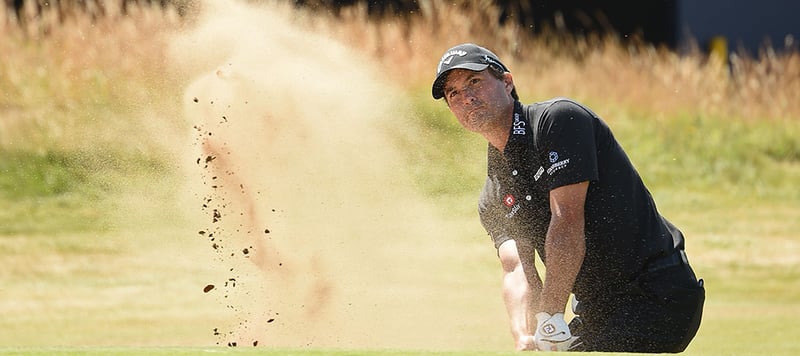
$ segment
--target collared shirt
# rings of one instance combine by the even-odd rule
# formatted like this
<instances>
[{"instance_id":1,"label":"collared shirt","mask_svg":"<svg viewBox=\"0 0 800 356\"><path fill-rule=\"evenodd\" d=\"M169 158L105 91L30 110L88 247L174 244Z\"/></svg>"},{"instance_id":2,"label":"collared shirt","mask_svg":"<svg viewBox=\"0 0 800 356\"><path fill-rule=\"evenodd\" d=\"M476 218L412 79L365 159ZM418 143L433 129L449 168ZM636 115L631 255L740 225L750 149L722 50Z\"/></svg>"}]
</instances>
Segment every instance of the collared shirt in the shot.
<instances>
[{"instance_id":1,"label":"collared shirt","mask_svg":"<svg viewBox=\"0 0 800 356\"><path fill-rule=\"evenodd\" d=\"M513 123L505 150L501 152L489 144L488 153L488 174L479 202L481 222L498 248L502 243L511 239L527 239L532 242L540 256L545 260L544 243L550 220L549 192L556 188L585 181L589 182L585 205L585 221L586 255L572 292L580 299L598 298L623 289L640 274L648 261L672 254L674 250L683 248L683 235L660 215L652 198L636 170L606 124L588 108L569 99L557 98L549 101L527 105L515 103Z\"/></svg>"}]
</instances>

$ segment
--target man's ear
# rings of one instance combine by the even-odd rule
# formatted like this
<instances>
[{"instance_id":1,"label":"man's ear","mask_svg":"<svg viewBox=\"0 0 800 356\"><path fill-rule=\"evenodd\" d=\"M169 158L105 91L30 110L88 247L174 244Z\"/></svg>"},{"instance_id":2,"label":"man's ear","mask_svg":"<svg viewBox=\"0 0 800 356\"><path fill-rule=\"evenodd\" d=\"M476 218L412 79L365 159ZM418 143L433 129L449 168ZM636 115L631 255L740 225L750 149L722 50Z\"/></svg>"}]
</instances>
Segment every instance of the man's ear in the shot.
<instances>
[{"instance_id":1,"label":"man's ear","mask_svg":"<svg viewBox=\"0 0 800 356\"><path fill-rule=\"evenodd\" d=\"M507 93L510 95L514 88L513 75L509 72L505 72L503 75L503 79Z\"/></svg>"}]
</instances>

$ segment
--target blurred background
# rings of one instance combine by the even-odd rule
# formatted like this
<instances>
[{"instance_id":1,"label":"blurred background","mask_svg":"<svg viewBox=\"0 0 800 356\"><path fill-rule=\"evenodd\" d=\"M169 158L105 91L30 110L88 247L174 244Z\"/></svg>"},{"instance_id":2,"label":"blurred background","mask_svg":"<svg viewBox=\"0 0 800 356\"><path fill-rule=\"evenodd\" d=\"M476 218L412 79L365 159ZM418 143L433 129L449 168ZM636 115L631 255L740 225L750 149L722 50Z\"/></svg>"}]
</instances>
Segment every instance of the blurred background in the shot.
<instances>
[{"instance_id":1,"label":"blurred background","mask_svg":"<svg viewBox=\"0 0 800 356\"><path fill-rule=\"evenodd\" d=\"M703 324L689 351L699 354L796 354L800 295L794 286L800 274L800 189L800 60L796 3L788 1L538 1L260 1L6 0L0 7L0 267L0 347L201 346L503 351L513 349L499 288L501 274L495 251L477 219L477 198L485 173L485 141L459 127L444 103L431 100L430 87L440 55L454 44L473 41L494 51L510 67L523 103L564 96L586 103L608 123L642 175L662 213L686 232L689 257L709 290Z\"/></svg>"}]
</instances>

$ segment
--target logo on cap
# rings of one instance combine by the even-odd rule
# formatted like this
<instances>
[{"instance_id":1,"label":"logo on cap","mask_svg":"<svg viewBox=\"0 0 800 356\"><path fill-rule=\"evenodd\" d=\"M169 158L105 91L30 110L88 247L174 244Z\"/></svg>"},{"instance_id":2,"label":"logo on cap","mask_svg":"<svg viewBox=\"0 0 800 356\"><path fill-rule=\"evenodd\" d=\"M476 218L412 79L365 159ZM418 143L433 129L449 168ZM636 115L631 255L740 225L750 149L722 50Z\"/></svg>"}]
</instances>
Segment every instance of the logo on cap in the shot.
<instances>
[{"instance_id":1,"label":"logo on cap","mask_svg":"<svg viewBox=\"0 0 800 356\"><path fill-rule=\"evenodd\" d=\"M484 55L484 61L487 63L496 65L500 69L505 69L505 67L500 63L488 55Z\"/></svg>"},{"instance_id":2,"label":"logo on cap","mask_svg":"<svg viewBox=\"0 0 800 356\"><path fill-rule=\"evenodd\" d=\"M449 65L452 61L454 57L454 56L458 56L462 57L467 55L467 52L463 50L451 50L444 54L441 58L439 64L437 68L437 73L441 73L443 64L444 65Z\"/></svg>"}]
</instances>

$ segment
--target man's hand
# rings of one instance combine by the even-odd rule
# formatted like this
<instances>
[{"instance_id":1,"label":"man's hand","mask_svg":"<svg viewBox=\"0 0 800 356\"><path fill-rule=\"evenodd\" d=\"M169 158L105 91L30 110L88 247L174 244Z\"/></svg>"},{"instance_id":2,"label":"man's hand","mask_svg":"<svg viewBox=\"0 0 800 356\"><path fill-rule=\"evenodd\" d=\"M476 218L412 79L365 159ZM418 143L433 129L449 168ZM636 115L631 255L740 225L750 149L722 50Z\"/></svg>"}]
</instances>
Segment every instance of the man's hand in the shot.
<instances>
[{"instance_id":1,"label":"man's hand","mask_svg":"<svg viewBox=\"0 0 800 356\"><path fill-rule=\"evenodd\" d=\"M516 351L523 351L538 350L535 341L534 336L530 335L522 335L517 339L516 344Z\"/></svg>"},{"instance_id":2,"label":"man's hand","mask_svg":"<svg viewBox=\"0 0 800 356\"><path fill-rule=\"evenodd\" d=\"M558 313L551 315L545 312L536 313L537 327L534 335L534 339L537 349L544 351L568 351L572 344L577 338L572 336L568 326L564 320L564 313Z\"/></svg>"}]
</instances>

